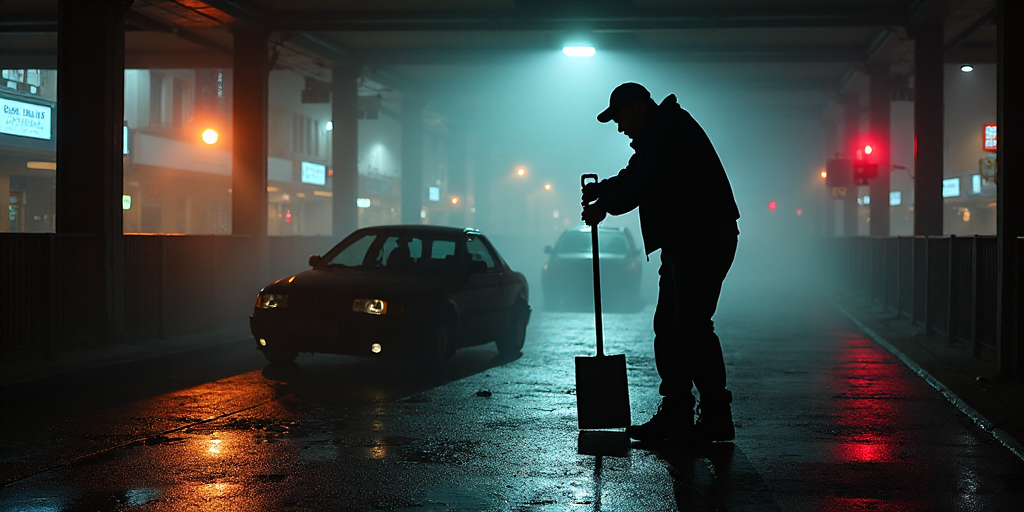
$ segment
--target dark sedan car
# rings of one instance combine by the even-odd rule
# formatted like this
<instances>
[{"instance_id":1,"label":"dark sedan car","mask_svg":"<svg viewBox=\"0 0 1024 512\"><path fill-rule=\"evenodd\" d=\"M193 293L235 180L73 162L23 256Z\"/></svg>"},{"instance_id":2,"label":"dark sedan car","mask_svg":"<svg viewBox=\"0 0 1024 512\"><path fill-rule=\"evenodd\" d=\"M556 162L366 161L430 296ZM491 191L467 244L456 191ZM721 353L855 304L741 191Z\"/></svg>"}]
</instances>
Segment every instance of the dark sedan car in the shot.
<instances>
[{"instance_id":1,"label":"dark sedan car","mask_svg":"<svg viewBox=\"0 0 1024 512\"><path fill-rule=\"evenodd\" d=\"M542 271L542 283L545 307L554 310L584 310L593 308L593 261L590 226L582 226L565 230L554 245L545 247L545 252L550 255ZM602 305L613 311L635 311L641 309L640 287L642 252L637 248L629 229L602 227L598 231L599 239L602 294Z\"/></svg>"},{"instance_id":2,"label":"dark sedan car","mask_svg":"<svg viewBox=\"0 0 1024 512\"><path fill-rule=\"evenodd\" d=\"M455 349L495 341L501 354L517 354L522 348L530 315L528 283L522 274L512 270L483 235L476 230L419 225L374 227L357 230L323 256L310 256L311 270L273 282L260 291L250 322L251 331L268 361L292 362L300 351L411 359L428 368L441 367Z\"/></svg>"}]
</instances>

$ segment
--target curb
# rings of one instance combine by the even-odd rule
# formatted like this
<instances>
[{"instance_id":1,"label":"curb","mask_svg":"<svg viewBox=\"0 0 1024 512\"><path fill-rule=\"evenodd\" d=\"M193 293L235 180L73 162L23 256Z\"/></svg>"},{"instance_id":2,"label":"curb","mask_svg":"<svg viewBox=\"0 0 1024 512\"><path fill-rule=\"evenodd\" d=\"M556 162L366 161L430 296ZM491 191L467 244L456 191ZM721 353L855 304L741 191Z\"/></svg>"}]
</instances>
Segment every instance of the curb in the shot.
<instances>
[{"instance_id":1,"label":"curb","mask_svg":"<svg viewBox=\"0 0 1024 512\"><path fill-rule=\"evenodd\" d=\"M1004 431L993 427L992 423L976 410L967 404L948 388L920 366L879 335L861 322L830 298L826 298L830 303L876 343L888 351L940 393L970 419L981 429L989 434L1024 463L1024 446Z\"/></svg>"},{"instance_id":2,"label":"curb","mask_svg":"<svg viewBox=\"0 0 1024 512\"><path fill-rule=\"evenodd\" d=\"M242 341L246 338L240 335L217 340L207 344L191 346L169 351L154 353L143 353L136 357L131 358L84 363L76 367L49 373L43 373L15 381L0 384L0 392L5 393L11 392L21 387L52 379L64 379L91 372L106 370L112 370L124 366L157 362L162 359L186 356L195 352L200 352Z\"/></svg>"}]
</instances>

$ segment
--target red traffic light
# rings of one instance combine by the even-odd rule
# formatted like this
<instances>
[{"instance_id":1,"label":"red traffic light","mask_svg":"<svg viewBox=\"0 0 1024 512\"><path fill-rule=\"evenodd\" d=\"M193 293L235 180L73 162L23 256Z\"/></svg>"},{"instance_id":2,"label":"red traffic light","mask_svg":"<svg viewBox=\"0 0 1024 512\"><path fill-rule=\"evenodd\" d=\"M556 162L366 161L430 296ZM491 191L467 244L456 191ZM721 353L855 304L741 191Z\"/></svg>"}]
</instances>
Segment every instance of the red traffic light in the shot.
<instances>
[{"instance_id":1,"label":"red traffic light","mask_svg":"<svg viewBox=\"0 0 1024 512\"><path fill-rule=\"evenodd\" d=\"M770 201L768 205L770 211L774 212L777 206L776 201Z\"/></svg>"}]
</instances>

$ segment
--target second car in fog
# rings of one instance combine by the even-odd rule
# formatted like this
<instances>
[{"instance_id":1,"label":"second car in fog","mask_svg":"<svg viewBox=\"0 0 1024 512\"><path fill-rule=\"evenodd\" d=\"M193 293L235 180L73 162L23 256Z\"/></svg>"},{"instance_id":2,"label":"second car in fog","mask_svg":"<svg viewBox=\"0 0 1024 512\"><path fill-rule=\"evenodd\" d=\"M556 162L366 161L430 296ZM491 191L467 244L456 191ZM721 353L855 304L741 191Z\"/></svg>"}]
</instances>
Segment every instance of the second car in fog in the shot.
<instances>
[{"instance_id":1,"label":"second car in fog","mask_svg":"<svg viewBox=\"0 0 1024 512\"><path fill-rule=\"evenodd\" d=\"M522 274L512 270L483 235L475 230L428 226L387 226L357 230L323 256L310 256L311 270L274 282L260 291L250 322L251 331L264 355L272 362L291 362L300 351L413 359L428 368L441 367L456 348L495 341L502 354L517 354L522 348L530 315L528 284Z\"/></svg>"},{"instance_id":2,"label":"second car in fog","mask_svg":"<svg viewBox=\"0 0 1024 512\"><path fill-rule=\"evenodd\" d=\"M542 284L545 308L553 310L580 310L593 308L593 288L592 251L590 227L582 226L565 230L554 245L545 247L545 252L550 255L542 271ZM602 297L603 304L611 311L637 311L643 306L640 296L640 286L642 255L628 229L599 227L599 239Z\"/></svg>"}]
</instances>

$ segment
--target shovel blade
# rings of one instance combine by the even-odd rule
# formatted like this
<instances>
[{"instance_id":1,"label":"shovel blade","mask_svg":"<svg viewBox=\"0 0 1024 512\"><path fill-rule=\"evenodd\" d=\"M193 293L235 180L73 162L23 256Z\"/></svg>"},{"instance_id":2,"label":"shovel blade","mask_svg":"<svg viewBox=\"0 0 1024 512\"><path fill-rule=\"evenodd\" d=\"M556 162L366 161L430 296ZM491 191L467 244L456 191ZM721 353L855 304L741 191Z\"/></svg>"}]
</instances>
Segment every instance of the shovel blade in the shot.
<instances>
[{"instance_id":1,"label":"shovel blade","mask_svg":"<svg viewBox=\"0 0 1024 512\"><path fill-rule=\"evenodd\" d=\"M630 425L630 415L625 355L607 355L592 357L579 356L575 358L577 406L579 428L582 430L597 429L624 428Z\"/></svg>"}]
</instances>

